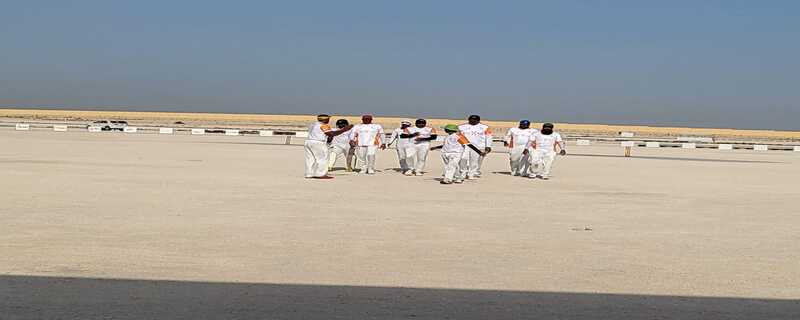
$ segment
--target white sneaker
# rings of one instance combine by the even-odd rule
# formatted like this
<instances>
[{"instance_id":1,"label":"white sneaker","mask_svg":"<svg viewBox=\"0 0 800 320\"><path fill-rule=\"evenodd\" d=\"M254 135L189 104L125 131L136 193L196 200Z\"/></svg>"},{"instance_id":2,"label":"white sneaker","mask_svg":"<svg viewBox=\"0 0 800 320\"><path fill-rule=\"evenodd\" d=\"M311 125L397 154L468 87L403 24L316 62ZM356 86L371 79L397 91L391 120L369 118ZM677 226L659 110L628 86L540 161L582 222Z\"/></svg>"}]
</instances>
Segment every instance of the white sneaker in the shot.
<instances>
[{"instance_id":1,"label":"white sneaker","mask_svg":"<svg viewBox=\"0 0 800 320\"><path fill-rule=\"evenodd\" d=\"M421 172L415 172L414 175L417 176L423 176L423 173Z\"/></svg>"},{"instance_id":2,"label":"white sneaker","mask_svg":"<svg viewBox=\"0 0 800 320\"><path fill-rule=\"evenodd\" d=\"M375 174L375 171L373 169L369 169L365 172L368 174Z\"/></svg>"},{"instance_id":3,"label":"white sneaker","mask_svg":"<svg viewBox=\"0 0 800 320\"><path fill-rule=\"evenodd\" d=\"M453 181L453 182L458 184L463 183L463 180L461 179L457 179Z\"/></svg>"},{"instance_id":4,"label":"white sneaker","mask_svg":"<svg viewBox=\"0 0 800 320\"><path fill-rule=\"evenodd\" d=\"M411 170L408 170L403 173L403 174L407 176L411 176L413 174Z\"/></svg>"}]
</instances>

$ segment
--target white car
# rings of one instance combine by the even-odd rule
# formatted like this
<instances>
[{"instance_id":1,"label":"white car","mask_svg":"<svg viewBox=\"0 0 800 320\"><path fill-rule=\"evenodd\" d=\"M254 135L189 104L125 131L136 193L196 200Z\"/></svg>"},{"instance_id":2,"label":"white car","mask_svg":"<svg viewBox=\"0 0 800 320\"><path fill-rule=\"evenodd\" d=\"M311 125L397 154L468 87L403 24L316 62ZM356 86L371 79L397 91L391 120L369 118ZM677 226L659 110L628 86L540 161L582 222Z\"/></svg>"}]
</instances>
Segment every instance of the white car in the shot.
<instances>
[{"instance_id":1,"label":"white car","mask_svg":"<svg viewBox=\"0 0 800 320\"><path fill-rule=\"evenodd\" d=\"M127 121L109 120L102 120L98 121L95 121L91 124L86 127L100 127L104 131L111 131L116 130L123 131L128 125Z\"/></svg>"}]
</instances>

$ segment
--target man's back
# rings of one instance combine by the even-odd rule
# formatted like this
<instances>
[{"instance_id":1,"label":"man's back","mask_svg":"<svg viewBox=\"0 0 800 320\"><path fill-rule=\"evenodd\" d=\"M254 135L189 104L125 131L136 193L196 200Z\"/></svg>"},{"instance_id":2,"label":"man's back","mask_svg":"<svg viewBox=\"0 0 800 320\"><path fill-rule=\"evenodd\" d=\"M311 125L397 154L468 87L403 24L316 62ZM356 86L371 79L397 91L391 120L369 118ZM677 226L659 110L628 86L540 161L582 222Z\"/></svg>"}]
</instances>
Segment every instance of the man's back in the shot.
<instances>
[{"instance_id":1,"label":"man's back","mask_svg":"<svg viewBox=\"0 0 800 320\"><path fill-rule=\"evenodd\" d=\"M383 134L382 126L375 124L359 124L353 128L354 134L354 139L359 146L378 146L384 137L379 136Z\"/></svg>"},{"instance_id":2,"label":"man's back","mask_svg":"<svg viewBox=\"0 0 800 320\"><path fill-rule=\"evenodd\" d=\"M491 137L492 133L490 128L487 125L480 123L473 125L467 123L459 126L459 131L465 136L469 139L470 143L480 148L490 146L491 142Z\"/></svg>"},{"instance_id":3,"label":"man's back","mask_svg":"<svg viewBox=\"0 0 800 320\"><path fill-rule=\"evenodd\" d=\"M523 129L517 127L517 128L510 128L506 136L507 136L509 147L516 147L523 146L527 145L530 140L534 134L538 133L538 130L530 128Z\"/></svg>"},{"instance_id":4,"label":"man's back","mask_svg":"<svg viewBox=\"0 0 800 320\"><path fill-rule=\"evenodd\" d=\"M536 133L532 138L536 145L536 149L547 152L556 152L555 145L563 141L561 136L558 132L554 132L549 135L545 135L541 133Z\"/></svg>"}]
</instances>

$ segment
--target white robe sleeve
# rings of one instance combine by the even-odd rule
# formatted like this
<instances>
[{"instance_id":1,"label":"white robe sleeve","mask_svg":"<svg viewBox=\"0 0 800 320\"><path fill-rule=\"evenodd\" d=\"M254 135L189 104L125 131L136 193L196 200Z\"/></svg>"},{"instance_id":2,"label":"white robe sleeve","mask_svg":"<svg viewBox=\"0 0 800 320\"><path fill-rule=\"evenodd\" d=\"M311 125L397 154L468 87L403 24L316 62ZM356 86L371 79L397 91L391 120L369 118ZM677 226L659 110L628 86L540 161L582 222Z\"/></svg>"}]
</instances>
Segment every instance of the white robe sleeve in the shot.
<instances>
[{"instance_id":1,"label":"white robe sleeve","mask_svg":"<svg viewBox=\"0 0 800 320\"><path fill-rule=\"evenodd\" d=\"M399 138L399 133L400 133L399 129L395 129L392 133L387 143L385 144L389 145L396 141L395 140ZM382 136L383 134L381 129L378 134ZM381 141L383 141L382 139Z\"/></svg>"},{"instance_id":2,"label":"white robe sleeve","mask_svg":"<svg viewBox=\"0 0 800 320\"><path fill-rule=\"evenodd\" d=\"M566 144L561 135L559 134L561 133L553 133L557 135L556 138L556 142L562 150L566 150Z\"/></svg>"}]
</instances>

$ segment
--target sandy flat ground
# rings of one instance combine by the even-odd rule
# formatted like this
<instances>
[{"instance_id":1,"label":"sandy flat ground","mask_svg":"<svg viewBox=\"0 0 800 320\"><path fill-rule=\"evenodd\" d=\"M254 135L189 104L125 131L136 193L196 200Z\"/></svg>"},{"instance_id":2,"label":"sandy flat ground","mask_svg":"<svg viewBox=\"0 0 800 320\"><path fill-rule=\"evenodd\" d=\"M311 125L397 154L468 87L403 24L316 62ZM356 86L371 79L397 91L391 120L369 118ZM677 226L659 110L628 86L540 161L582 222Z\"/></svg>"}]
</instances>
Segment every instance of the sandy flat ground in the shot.
<instances>
[{"instance_id":1,"label":"sandy flat ground","mask_svg":"<svg viewBox=\"0 0 800 320\"><path fill-rule=\"evenodd\" d=\"M431 154L426 177L404 177L391 169L397 167L393 149L378 153L378 175L358 176L336 171L336 180L303 180L303 147L280 145L282 138L91 133L18 132L0 129L0 296L0 319L171 318L280 318L507 319L533 317L576 319L607 318L680 319L797 319L800 315L800 152L767 152L636 148L633 158L622 158L618 146L569 147L571 155L558 158L551 181L536 181L508 176L507 156L500 148L486 159L483 179L461 185L442 186L435 181L442 169L438 151Z\"/></svg>"}]
</instances>

